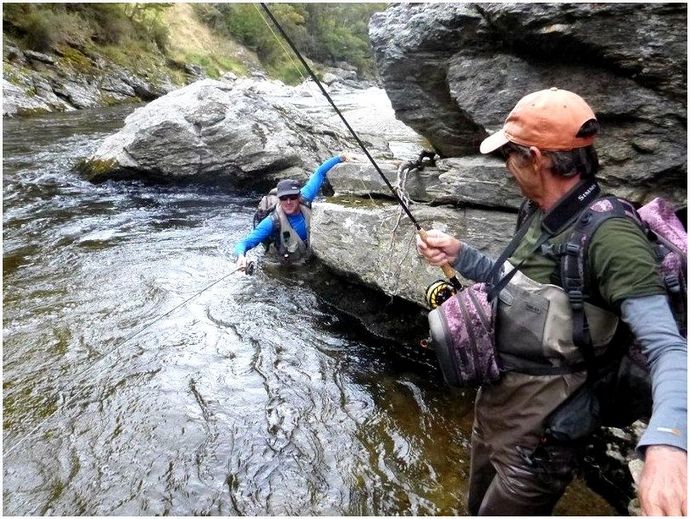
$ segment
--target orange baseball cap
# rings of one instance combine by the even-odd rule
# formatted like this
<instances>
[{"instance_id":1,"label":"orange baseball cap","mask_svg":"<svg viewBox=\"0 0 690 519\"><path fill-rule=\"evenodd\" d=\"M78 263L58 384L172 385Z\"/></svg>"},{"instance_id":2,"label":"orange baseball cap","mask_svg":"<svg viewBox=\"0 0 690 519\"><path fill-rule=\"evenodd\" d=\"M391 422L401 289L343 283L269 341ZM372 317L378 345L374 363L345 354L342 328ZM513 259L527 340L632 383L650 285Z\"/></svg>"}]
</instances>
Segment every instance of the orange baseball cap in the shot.
<instances>
[{"instance_id":1,"label":"orange baseball cap","mask_svg":"<svg viewBox=\"0 0 690 519\"><path fill-rule=\"evenodd\" d=\"M480 146L480 152L484 154L492 152L509 142L526 146L534 146L545 151L566 151L591 145L594 140L594 135L583 137L576 136L584 123L596 117L589 105L578 94L553 87L549 89L535 92L527 95L520 100L509 114L502 129L484 139Z\"/></svg>"}]
</instances>

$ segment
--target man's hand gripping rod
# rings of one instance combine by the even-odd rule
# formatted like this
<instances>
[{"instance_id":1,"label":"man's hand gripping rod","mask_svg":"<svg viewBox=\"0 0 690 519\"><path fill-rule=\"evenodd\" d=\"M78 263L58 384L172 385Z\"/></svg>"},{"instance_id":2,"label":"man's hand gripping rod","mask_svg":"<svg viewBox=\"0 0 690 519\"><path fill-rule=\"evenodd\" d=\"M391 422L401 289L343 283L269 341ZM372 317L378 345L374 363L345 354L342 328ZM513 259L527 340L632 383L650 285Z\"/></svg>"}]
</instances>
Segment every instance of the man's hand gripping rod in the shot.
<instances>
[{"instance_id":1,"label":"man's hand gripping rod","mask_svg":"<svg viewBox=\"0 0 690 519\"><path fill-rule=\"evenodd\" d=\"M416 220L405 203L385 176L363 143L344 117L312 70L274 16L265 3L261 3L261 6L272 21L282 36L291 48L335 111L374 167L377 172L403 209L411 221L415 226L420 237L426 241L427 233ZM462 287L452 266L447 263L441 266L441 268L453 287L458 290Z\"/></svg>"},{"instance_id":2,"label":"man's hand gripping rod","mask_svg":"<svg viewBox=\"0 0 690 519\"><path fill-rule=\"evenodd\" d=\"M453 268L449 263L443 263L440 267L446 277L447 277L451 284L456 290L460 290L462 288L460 283L457 277L457 274ZM427 231L419 226L413 219L413 223L416 225L417 231L422 240L426 242L427 238Z\"/></svg>"}]
</instances>

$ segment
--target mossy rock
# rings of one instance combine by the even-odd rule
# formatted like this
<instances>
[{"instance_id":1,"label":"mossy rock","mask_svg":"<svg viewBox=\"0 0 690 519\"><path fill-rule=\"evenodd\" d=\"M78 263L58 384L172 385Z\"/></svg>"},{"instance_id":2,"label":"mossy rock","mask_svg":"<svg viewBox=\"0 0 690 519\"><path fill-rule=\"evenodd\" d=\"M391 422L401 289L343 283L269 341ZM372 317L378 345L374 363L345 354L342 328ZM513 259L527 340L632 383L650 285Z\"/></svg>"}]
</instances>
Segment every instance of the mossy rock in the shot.
<instances>
[{"instance_id":1,"label":"mossy rock","mask_svg":"<svg viewBox=\"0 0 690 519\"><path fill-rule=\"evenodd\" d=\"M62 56L59 63L81 73L94 73L94 67L90 59L81 52L75 48L67 45L63 45L59 49Z\"/></svg>"},{"instance_id":2,"label":"mossy rock","mask_svg":"<svg viewBox=\"0 0 690 519\"><path fill-rule=\"evenodd\" d=\"M117 161L112 159L108 160L94 159L80 159L75 166L75 170L84 178L92 182L98 182L106 180L110 174L114 173L118 168Z\"/></svg>"}]
</instances>

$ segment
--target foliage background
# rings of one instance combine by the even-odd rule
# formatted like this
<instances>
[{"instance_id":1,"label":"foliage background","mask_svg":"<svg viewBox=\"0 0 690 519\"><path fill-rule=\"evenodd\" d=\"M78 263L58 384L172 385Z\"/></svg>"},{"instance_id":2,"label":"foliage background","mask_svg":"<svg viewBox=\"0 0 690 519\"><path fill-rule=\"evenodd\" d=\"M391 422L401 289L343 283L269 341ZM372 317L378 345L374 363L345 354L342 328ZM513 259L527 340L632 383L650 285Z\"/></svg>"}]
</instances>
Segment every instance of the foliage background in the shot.
<instances>
[{"instance_id":1,"label":"foliage background","mask_svg":"<svg viewBox=\"0 0 690 519\"><path fill-rule=\"evenodd\" d=\"M64 52L66 47L102 53L122 65L135 67L144 63L172 66L190 63L200 65L210 77L217 77L226 71L245 73L242 56L234 55L232 42L252 51L269 75L291 83L300 81L301 77L292 60L286 54L287 45L266 26L268 21L259 4L191 4L192 8L182 11L179 4L167 3L5 3L3 7L3 36L23 48L44 52ZM374 69L368 38L368 21L372 13L385 9L386 4L340 3L319 4L311 3L281 3L268 6L304 56L318 64L332 66L344 62L356 67L360 75L371 76ZM194 33L209 32L214 43L202 47L185 48L183 40L171 38L171 24L173 20L196 28Z\"/></svg>"}]
</instances>

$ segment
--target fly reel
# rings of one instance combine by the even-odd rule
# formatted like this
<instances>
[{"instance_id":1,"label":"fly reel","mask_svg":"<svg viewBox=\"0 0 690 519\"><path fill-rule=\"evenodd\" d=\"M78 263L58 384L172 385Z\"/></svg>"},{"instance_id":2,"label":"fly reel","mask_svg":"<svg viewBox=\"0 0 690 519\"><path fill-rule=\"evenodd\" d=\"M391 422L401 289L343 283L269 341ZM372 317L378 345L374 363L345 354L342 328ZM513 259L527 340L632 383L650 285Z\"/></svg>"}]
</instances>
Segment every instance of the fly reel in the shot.
<instances>
[{"instance_id":1,"label":"fly reel","mask_svg":"<svg viewBox=\"0 0 690 519\"><path fill-rule=\"evenodd\" d=\"M456 292L455 288L448 282L444 280L437 280L427 287L425 294L425 299L430 308L434 309L442 305L446 301L452 297Z\"/></svg>"}]
</instances>

